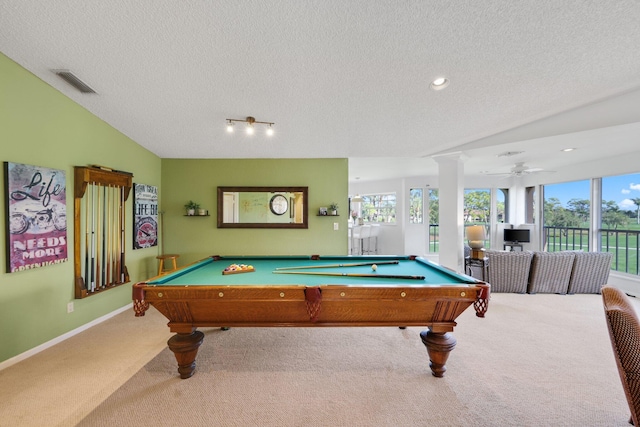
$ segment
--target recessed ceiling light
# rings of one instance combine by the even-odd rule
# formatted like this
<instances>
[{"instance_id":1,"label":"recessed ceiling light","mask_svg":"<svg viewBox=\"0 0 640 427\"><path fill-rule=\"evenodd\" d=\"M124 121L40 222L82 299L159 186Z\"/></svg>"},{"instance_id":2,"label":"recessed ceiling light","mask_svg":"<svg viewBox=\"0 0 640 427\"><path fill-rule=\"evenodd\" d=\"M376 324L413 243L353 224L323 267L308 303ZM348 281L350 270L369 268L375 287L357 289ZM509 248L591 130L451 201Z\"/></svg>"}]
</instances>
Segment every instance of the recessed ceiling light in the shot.
<instances>
[{"instance_id":1,"label":"recessed ceiling light","mask_svg":"<svg viewBox=\"0 0 640 427\"><path fill-rule=\"evenodd\" d=\"M566 152L570 152L575 150L575 148L564 148L566 149L562 149L561 151Z\"/></svg>"},{"instance_id":2,"label":"recessed ceiling light","mask_svg":"<svg viewBox=\"0 0 640 427\"><path fill-rule=\"evenodd\" d=\"M432 81L430 85L431 89L436 90L440 90L445 88L449 85L449 81L447 78L441 77Z\"/></svg>"}]
</instances>

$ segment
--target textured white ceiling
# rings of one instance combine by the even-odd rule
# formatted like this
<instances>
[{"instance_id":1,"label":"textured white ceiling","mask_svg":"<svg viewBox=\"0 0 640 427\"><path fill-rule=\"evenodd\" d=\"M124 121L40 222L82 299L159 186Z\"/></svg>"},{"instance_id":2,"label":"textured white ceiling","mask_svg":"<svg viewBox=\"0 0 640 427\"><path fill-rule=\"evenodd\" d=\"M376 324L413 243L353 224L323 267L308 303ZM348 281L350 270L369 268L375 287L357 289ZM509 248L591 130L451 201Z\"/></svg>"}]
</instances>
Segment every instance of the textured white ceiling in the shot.
<instances>
[{"instance_id":1,"label":"textured white ceiling","mask_svg":"<svg viewBox=\"0 0 640 427\"><path fill-rule=\"evenodd\" d=\"M356 175L369 178L373 165L375 176L425 174L435 169L431 154L460 150L470 156L469 171L512 166L513 160L495 156L521 140L640 121L640 54L640 4L637 0L595 1L584 0L490 1L465 0L365 1L323 0L314 1L110 0L0 0L0 51L143 146L163 158L263 158L348 157ZM225 119L250 117L275 123L275 136L226 134ZM52 73L51 69L69 69L97 91L97 95L82 95ZM430 81L439 76L447 76L452 83L442 91L429 90ZM520 160L530 162L536 148L530 144ZM636 150L624 141L619 150ZM551 154L539 152L541 162Z\"/></svg>"}]
</instances>

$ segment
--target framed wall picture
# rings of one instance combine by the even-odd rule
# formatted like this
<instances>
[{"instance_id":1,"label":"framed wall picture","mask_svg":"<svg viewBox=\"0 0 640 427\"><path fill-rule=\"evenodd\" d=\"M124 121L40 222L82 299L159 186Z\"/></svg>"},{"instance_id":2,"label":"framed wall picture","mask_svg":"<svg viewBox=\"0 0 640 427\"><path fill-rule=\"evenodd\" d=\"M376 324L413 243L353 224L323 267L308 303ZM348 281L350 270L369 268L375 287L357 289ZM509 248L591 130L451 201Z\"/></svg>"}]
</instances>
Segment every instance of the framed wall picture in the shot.
<instances>
[{"instance_id":1,"label":"framed wall picture","mask_svg":"<svg viewBox=\"0 0 640 427\"><path fill-rule=\"evenodd\" d=\"M139 249L157 246L158 238L158 200L157 187L143 184L134 184L134 206L133 249Z\"/></svg>"},{"instance_id":2,"label":"framed wall picture","mask_svg":"<svg viewBox=\"0 0 640 427\"><path fill-rule=\"evenodd\" d=\"M5 184L6 226L6 258L7 272L11 273L64 262L68 261L66 207L66 180L65 171L11 162L4 162Z\"/></svg>"}]
</instances>

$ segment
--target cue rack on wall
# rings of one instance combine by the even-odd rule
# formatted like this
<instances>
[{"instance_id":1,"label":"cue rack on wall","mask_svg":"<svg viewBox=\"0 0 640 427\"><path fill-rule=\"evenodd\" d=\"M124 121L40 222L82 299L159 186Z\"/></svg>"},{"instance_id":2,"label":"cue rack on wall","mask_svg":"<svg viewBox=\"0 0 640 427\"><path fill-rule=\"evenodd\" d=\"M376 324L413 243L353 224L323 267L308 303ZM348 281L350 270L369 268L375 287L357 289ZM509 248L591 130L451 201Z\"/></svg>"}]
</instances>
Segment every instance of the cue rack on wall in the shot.
<instances>
[{"instance_id":1,"label":"cue rack on wall","mask_svg":"<svg viewBox=\"0 0 640 427\"><path fill-rule=\"evenodd\" d=\"M126 217L125 203L129 196L132 185L133 174L99 166L91 166L87 167L75 166L74 172L74 253L75 299L84 298L129 282L129 276L125 263L125 231Z\"/></svg>"}]
</instances>

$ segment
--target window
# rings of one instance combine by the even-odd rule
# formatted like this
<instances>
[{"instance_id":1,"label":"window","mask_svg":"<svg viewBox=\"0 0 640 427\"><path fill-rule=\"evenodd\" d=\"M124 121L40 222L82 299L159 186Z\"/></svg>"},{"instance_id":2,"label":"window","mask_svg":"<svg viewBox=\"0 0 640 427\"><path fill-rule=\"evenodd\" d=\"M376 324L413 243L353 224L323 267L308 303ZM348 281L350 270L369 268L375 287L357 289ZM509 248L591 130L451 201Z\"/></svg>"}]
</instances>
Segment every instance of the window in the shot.
<instances>
[{"instance_id":1,"label":"window","mask_svg":"<svg viewBox=\"0 0 640 427\"><path fill-rule=\"evenodd\" d=\"M602 178L602 203L600 239L600 252L613 252L613 270L639 275L640 271L640 174L636 173Z\"/></svg>"},{"instance_id":2,"label":"window","mask_svg":"<svg viewBox=\"0 0 640 427\"><path fill-rule=\"evenodd\" d=\"M499 188L496 194L496 209L497 207L496 219L498 223L509 223L509 189L503 188Z\"/></svg>"},{"instance_id":3,"label":"window","mask_svg":"<svg viewBox=\"0 0 640 427\"><path fill-rule=\"evenodd\" d=\"M385 194L381 194L363 195L362 210L362 218L365 223L396 223L396 193L387 193Z\"/></svg>"},{"instance_id":4,"label":"window","mask_svg":"<svg viewBox=\"0 0 640 427\"><path fill-rule=\"evenodd\" d=\"M431 225L437 226L439 223L439 189L429 189L429 221Z\"/></svg>"},{"instance_id":5,"label":"window","mask_svg":"<svg viewBox=\"0 0 640 427\"><path fill-rule=\"evenodd\" d=\"M465 224L476 223L489 223L490 215L490 207L491 203L490 190L486 189L478 189L474 190L465 190L464 195L464 220Z\"/></svg>"},{"instance_id":6,"label":"window","mask_svg":"<svg viewBox=\"0 0 640 427\"><path fill-rule=\"evenodd\" d=\"M464 192L464 225L485 225L487 230L488 235L490 235L490 224L491 202L491 193L489 189L466 189ZM485 242L485 247L490 247L489 242Z\"/></svg>"},{"instance_id":7,"label":"window","mask_svg":"<svg viewBox=\"0 0 640 427\"><path fill-rule=\"evenodd\" d=\"M422 224L424 215L423 208L424 204L423 195L423 189L420 188L416 189L410 189L409 222L411 224Z\"/></svg>"},{"instance_id":8,"label":"window","mask_svg":"<svg viewBox=\"0 0 640 427\"><path fill-rule=\"evenodd\" d=\"M547 251L552 252L564 250L589 250L590 203L590 180L584 180L543 186L544 200L544 210L543 214L544 224L544 244Z\"/></svg>"},{"instance_id":9,"label":"window","mask_svg":"<svg viewBox=\"0 0 640 427\"><path fill-rule=\"evenodd\" d=\"M429 199L429 245L428 243L429 252L434 253L439 253L439 189L428 189Z\"/></svg>"}]
</instances>

